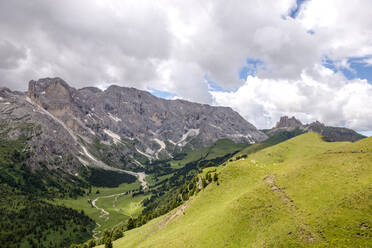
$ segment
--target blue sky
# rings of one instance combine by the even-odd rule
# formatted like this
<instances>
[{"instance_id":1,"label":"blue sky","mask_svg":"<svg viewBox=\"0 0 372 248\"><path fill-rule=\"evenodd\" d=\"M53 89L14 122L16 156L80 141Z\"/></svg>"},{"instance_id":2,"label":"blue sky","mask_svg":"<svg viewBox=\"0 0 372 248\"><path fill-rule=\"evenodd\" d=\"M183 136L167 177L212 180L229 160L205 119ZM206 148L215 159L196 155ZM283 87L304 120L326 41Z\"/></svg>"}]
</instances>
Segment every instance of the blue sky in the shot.
<instances>
[{"instance_id":1,"label":"blue sky","mask_svg":"<svg viewBox=\"0 0 372 248\"><path fill-rule=\"evenodd\" d=\"M256 76L257 74L258 69L262 69L264 68L264 64L262 60L253 58L247 58L246 63L240 70L239 73L239 79L244 80L246 80L249 75L252 76Z\"/></svg>"},{"instance_id":2,"label":"blue sky","mask_svg":"<svg viewBox=\"0 0 372 248\"><path fill-rule=\"evenodd\" d=\"M178 96L176 93L172 93L167 91L164 91L149 87L147 87L147 90L152 94L160 98L167 99L172 99Z\"/></svg>"},{"instance_id":3,"label":"blue sky","mask_svg":"<svg viewBox=\"0 0 372 248\"><path fill-rule=\"evenodd\" d=\"M295 18L296 18L297 14L298 14L302 4L307 0L296 0L296 7L291 9L291 10L289 14L290 17Z\"/></svg>"},{"instance_id":4,"label":"blue sky","mask_svg":"<svg viewBox=\"0 0 372 248\"><path fill-rule=\"evenodd\" d=\"M336 62L326 58L323 64L323 65L332 70L335 72L339 71L343 73L347 79L351 80L357 78L364 79L368 80L369 83L372 83L372 65L365 62L366 59L371 59L371 56L367 56L363 57L352 57L346 60L349 66L349 68L339 66L338 67Z\"/></svg>"},{"instance_id":5,"label":"blue sky","mask_svg":"<svg viewBox=\"0 0 372 248\"><path fill-rule=\"evenodd\" d=\"M372 135L372 131L360 131L359 133L368 137L371 137Z\"/></svg>"}]
</instances>

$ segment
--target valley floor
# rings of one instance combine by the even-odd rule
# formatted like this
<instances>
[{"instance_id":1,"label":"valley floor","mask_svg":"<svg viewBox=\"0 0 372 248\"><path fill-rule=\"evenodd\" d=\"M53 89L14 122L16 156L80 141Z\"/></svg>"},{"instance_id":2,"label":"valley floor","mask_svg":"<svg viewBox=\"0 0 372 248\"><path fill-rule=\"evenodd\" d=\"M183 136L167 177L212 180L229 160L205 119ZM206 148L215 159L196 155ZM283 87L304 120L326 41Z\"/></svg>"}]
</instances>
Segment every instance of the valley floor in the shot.
<instances>
[{"instance_id":1,"label":"valley floor","mask_svg":"<svg viewBox=\"0 0 372 248\"><path fill-rule=\"evenodd\" d=\"M141 188L140 182L136 181L135 183L129 184L122 184L118 187L115 188L93 187L90 194L76 199L59 199L55 201L55 203L64 205L80 211L83 210L85 214L92 218L96 223L96 227L94 230L94 236L98 237L103 230L112 228L113 227L128 220L129 218L137 216L141 212L142 208L141 201L147 197L143 194L134 196L132 192Z\"/></svg>"}]
</instances>

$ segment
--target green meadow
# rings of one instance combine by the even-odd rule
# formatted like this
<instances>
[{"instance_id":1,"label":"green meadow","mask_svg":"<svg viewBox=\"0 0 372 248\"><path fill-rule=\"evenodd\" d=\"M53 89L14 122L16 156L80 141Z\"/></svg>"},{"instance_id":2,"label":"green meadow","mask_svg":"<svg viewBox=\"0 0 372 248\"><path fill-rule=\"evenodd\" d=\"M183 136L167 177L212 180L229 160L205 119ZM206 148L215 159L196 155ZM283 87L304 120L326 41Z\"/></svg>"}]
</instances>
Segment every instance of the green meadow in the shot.
<instances>
[{"instance_id":1,"label":"green meadow","mask_svg":"<svg viewBox=\"0 0 372 248\"><path fill-rule=\"evenodd\" d=\"M218 184L214 181L181 206L165 215L157 218L138 228L125 232L124 237L114 242L114 247L260 247L372 247L372 138L367 138L354 143L346 142L326 142L316 133L307 133L254 153L246 152L247 157L233 160L218 168L208 168L203 171L218 169Z\"/></svg>"},{"instance_id":2,"label":"green meadow","mask_svg":"<svg viewBox=\"0 0 372 248\"><path fill-rule=\"evenodd\" d=\"M135 183L129 184L124 183L119 186L114 188L100 187L92 187L90 194L78 198L58 199L54 201L55 204L62 205L81 211L94 220L98 224L95 229L95 233L99 233L106 229L109 229L123 222L124 222L132 216L138 215L142 209L142 205L139 203L145 198L144 194L133 197L131 193L126 195L116 195L138 189L140 188L140 184L137 180ZM96 202L96 206L103 209L110 214L102 216L102 212L93 206L92 203L96 198L100 198Z\"/></svg>"}]
</instances>

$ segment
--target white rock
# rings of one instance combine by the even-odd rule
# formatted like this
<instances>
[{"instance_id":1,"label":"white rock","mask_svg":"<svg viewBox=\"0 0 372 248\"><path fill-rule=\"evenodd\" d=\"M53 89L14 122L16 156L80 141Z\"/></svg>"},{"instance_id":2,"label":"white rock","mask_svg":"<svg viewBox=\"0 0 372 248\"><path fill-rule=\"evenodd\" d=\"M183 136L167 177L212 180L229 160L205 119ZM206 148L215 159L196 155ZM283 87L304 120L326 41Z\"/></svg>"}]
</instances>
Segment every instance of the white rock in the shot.
<instances>
[{"instance_id":1,"label":"white rock","mask_svg":"<svg viewBox=\"0 0 372 248\"><path fill-rule=\"evenodd\" d=\"M107 129L104 129L104 132L112 138L114 142L114 144L117 144L121 142L121 139L119 135Z\"/></svg>"}]
</instances>

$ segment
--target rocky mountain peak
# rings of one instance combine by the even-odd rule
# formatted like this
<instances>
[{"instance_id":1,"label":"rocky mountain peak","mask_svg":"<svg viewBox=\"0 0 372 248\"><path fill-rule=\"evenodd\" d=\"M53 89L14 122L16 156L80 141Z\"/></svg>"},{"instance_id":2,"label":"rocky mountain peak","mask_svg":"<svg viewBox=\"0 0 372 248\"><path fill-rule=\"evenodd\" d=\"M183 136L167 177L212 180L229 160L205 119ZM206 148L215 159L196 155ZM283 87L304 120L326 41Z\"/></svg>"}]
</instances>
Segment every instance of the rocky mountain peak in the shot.
<instances>
[{"instance_id":1,"label":"rocky mountain peak","mask_svg":"<svg viewBox=\"0 0 372 248\"><path fill-rule=\"evenodd\" d=\"M274 128L294 128L301 127L303 124L297 119L294 116L290 118L288 116L284 116L280 118L280 119L276 124Z\"/></svg>"},{"instance_id":2,"label":"rocky mountain peak","mask_svg":"<svg viewBox=\"0 0 372 248\"><path fill-rule=\"evenodd\" d=\"M35 81L33 80L29 82L29 86L28 90L27 95L31 100L37 103L45 109L50 109L61 108L61 107L69 104L73 101L72 96L72 90L66 82L60 78L46 78Z\"/></svg>"},{"instance_id":3,"label":"rocky mountain peak","mask_svg":"<svg viewBox=\"0 0 372 248\"><path fill-rule=\"evenodd\" d=\"M313 122L307 125L309 127L317 127L322 126L320 127L325 126L324 124L318 121L314 121L316 122Z\"/></svg>"},{"instance_id":4,"label":"rocky mountain peak","mask_svg":"<svg viewBox=\"0 0 372 248\"><path fill-rule=\"evenodd\" d=\"M70 91L70 86L62 79L57 77L55 78L46 78L40 79L36 81L32 79L29 83L28 93L31 94L44 94L46 93L42 93L47 91L51 93L56 93L56 89L63 89L68 92Z\"/></svg>"}]
</instances>

